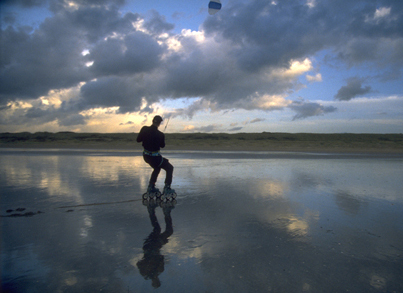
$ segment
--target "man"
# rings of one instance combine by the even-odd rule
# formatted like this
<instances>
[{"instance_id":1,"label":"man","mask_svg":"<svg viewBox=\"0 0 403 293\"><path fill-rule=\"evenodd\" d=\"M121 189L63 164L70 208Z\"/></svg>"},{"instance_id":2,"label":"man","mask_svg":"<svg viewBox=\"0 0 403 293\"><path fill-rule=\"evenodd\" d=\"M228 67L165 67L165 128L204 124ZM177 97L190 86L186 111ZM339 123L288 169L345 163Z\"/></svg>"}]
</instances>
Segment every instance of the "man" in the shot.
<instances>
[{"instance_id":1,"label":"man","mask_svg":"<svg viewBox=\"0 0 403 293\"><path fill-rule=\"evenodd\" d=\"M137 142L141 142L144 149L143 154L144 161L150 165L153 169L147 191L149 193L159 192L159 190L154 187L161 169L165 169L166 173L165 186L162 194L169 195L176 193L171 187L173 172L174 167L169 163L168 159L162 157L160 153L160 148L165 148L165 136L158 128L163 120L161 116L157 115L153 119L151 126L143 126L137 138Z\"/></svg>"}]
</instances>

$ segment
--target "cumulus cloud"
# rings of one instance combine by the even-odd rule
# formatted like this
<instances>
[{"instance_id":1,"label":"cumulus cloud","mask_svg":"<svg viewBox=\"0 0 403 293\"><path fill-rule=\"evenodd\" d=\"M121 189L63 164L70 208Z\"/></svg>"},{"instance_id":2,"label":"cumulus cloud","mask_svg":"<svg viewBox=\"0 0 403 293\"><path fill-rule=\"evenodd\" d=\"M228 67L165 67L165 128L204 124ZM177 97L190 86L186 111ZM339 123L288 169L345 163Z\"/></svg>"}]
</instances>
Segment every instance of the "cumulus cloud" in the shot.
<instances>
[{"instance_id":1,"label":"cumulus cloud","mask_svg":"<svg viewBox=\"0 0 403 293\"><path fill-rule=\"evenodd\" d=\"M317 73L317 74L313 76L311 75L307 75L306 77L309 82L321 82L322 80L322 75L319 73Z\"/></svg>"},{"instance_id":2,"label":"cumulus cloud","mask_svg":"<svg viewBox=\"0 0 403 293\"><path fill-rule=\"evenodd\" d=\"M358 78L351 78L347 81L347 85L341 87L338 91L334 98L337 100L344 101L348 101L358 96L366 94L370 92L371 92L371 87L369 86L362 87L362 80Z\"/></svg>"},{"instance_id":3,"label":"cumulus cloud","mask_svg":"<svg viewBox=\"0 0 403 293\"><path fill-rule=\"evenodd\" d=\"M222 126L221 124L209 124L209 125L198 127L192 126L194 125L189 125L184 128L183 131L192 132L211 132L220 130Z\"/></svg>"},{"instance_id":4,"label":"cumulus cloud","mask_svg":"<svg viewBox=\"0 0 403 293\"><path fill-rule=\"evenodd\" d=\"M294 102L287 98L290 93L301 88L300 76L305 74L308 82L322 81L321 73L309 74L313 69L311 57L325 49L332 49L338 59L350 66L369 63L382 69L378 78L396 78L400 76L403 63L403 1L381 1L370 3L364 0L278 1L274 5L272 1L231 1L214 17L207 17L199 31L183 30L179 34L173 32L174 25L166 21L165 16L154 10L145 15L134 12L121 13L120 8L125 0L56 0L48 1L20 0L4 2L0 5L18 5L26 7L48 5L53 15L45 19L38 27L2 26L2 59L0 65L0 108L2 112L11 111L10 104L24 101L31 103L32 109L13 110L12 117L22 112L26 120L45 121L54 121L58 115L72 115L60 120L59 124L68 125L85 123L89 118L81 113L87 109L117 107L117 113L145 112L150 113L154 111L153 104L167 99L190 98L198 99L190 107L173 110L172 115L181 115L191 118L199 111L222 111L236 109L273 111L288 108L296 112L294 120L329 113L336 110L316 103ZM53 90L69 89L79 87L73 108L72 102L68 110L59 106L35 107L31 102L49 94ZM335 96L335 100L349 100L371 91L371 87L362 85L362 79L356 78L348 81Z\"/></svg>"}]
</instances>

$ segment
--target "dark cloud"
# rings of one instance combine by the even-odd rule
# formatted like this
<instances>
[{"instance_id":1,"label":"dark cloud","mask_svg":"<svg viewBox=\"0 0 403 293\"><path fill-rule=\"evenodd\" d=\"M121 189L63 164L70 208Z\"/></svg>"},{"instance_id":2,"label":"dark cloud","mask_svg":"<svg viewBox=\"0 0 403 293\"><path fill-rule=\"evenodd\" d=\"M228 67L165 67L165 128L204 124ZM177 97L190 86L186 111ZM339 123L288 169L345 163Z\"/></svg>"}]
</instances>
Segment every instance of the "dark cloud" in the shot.
<instances>
[{"instance_id":1,"label":"dark cloud","mask_svg":"<svg viewBox=\"0 0 403 293\"><path fill-rule=\"evenodd\" d=\"M63 117L58 117L58 122L59 126L70 126L85 125L88 119L88 117L86 117L80 114L74 114Z\"/></svg>"},{"instance_id":2,"label":"dark cloud","mask_svg":"<svg viewBox=\"0 0 403 293\"><path fill-rule=\"evenodd\" d=\"M347 85L340 88L334 98L337 100L344 101L348 101L358 96L366 94L370 92L371 92L371 87L369 86L362 87L362 80L358 78L351 78L347 81Z\"/></svg>"},{"instance_id":3,"label":"dark cloud","mask_svg":"<svg viewBox=\"0 0 403 293\"><path fill-rule=\"evenodd\" d=\"M243 129L243 127L234 127L229 129L228 130L228 131L233 132L239 131Z\"/></svg>"},{"instance_id":4,"label":"dark cloud","mask_svg":"<svg viewBox=\"0 0 403 293\"><path fill-rule=\"evenodd\" d=\"M108 5L113 4L118 5L122 5L127 1L123 0L71 0L67 2L70 2L75 3L75 4L85 6L89 5L93 6L94 5L100 6L101 5ZM67 1L62 0L61 2L65 2Z\"/></svg>"},{"instance_id":5,"label":"dark cloud","mask_svg":"<svg viewBox=\"0 0 403 293\"><path fill-rule=\"evenodd\" d=\"M278 1L273 6L272 1L262 1L256 0L245 3L238 1L230 1L217 17L208 18L204 24L204 28L208 34L217 35L232 42L234 46L230 53L234 56L241 68L248 71L258 71L265 67L276 66L287 66L290 59L299 59L313 54L329 46L342 53L349 62L375 61L383 51L381 43L390 39L398 39L403 37L403 8L400 1L352 1L346 0L334 1L330 0L314 1L315 6L309 7L305 1L294 1L290 0ZM390 15L379 17L378 21L371 21L379 7L390 7ZM387 49L398 53L398 48L391 46ZM351 41L348 53L342 52ZM401 57L395 57L402 63ZM372 46L366 46L369 42Z\"/></svg>"},{"instance_id":6,"label":"dark cloud","mask_svg":"<svg viewBox=\"0 0 403 293\"><path fill-rule=\"evenodd\" d=\"M251 119L250 123L256 123L261 122L266 120L262 118L257 118L252 120Z\"/></svg>"},{"instance_id":7,"label":"dark cloud","mask_svg":"<svg viewBox=\"0 0 403 293\"><path fill-rule=\"evenodd\" d=\"M2 0L0 4L1 5L12 5L26 7L28 8L37 6L41 6L46 4L50 1L48 0Z\"/></svg>"},{"instance_id":8,"label":"dark cloud","mask_svg":"<svg viewBox=\"0 0 403 293\"><path fill-rule=\"evenodd\" d=\"M79 82L88 79L88 76L81 53L84 47L80 38L80 33L67 27L63 28L63 24L58 22L53 19L48 19L41 25L41 29L31 33L10 27L6 28L2 33L2 42L4 46L0 72L2 81L0 87L0 102L19 99L35 98L47 94L50 89L67 88L75 85Z\"/></svg>"},{"instance_id":9,"label":"dark cloud","mask_svg":"<svg viewBox=\"0 0 403 293\"><path fill-rule=\"evenodd\" d=\"M4 25L11 25L15 23L16 19L16 18L15 14L11 13L7 13L5 14L0 12L0 19L2 27L4 22Z\"/></svg>"},{"instance_id":10,"label":"dark cloud","mask_svg":"<svg viewBox=\"0 0 403 293\"><path fill-rule=\"evenodd\" d=\"M49 109L45 110L44 110L40 108L32 107L33 108L28 109L26 113L25 117L30 118L39 118L44 116L48 116L46 114L51 111Z\"/></svg>"},{"instance_id":11,"label":"dark cloud","mask_svg":"<svg viewBox=\"0 0 403 293\"><path fill-rule=\"evenodd\" d=\"M123 5L125 2L125 0L68 0L70 1L62 0L2 0L0 4L11 5L21 6L24 7L28 7L28 8L36 6L48 5L50 3L53 5L65 5L72 4L84 6L89 5L93 6L96 5L96 6L113 4L118 5Z\"/></svg>"},{"instance_id":12,"label":"dark cloud","mask_svg":"<svg viewBox=\"0 0 403 293\"><path fill-rule=\"evenodd\" d=\"M7 105L3 106L0 106L0 111L5 111L11 109L11 105Z\"/></svg>"},{"instance_id":13,"label":"dark cloud","mask_svg":"<svg viewBox=\"0 0 403 293\"><path fill-rule=\"evenodd\" d=\"M88 7L84 6L76 10L70 11L63 10L56 15L56 20L65 24L83 35L88 42L87 45L93 47L96 43L98 41L116 33L124 35L135 31L132 24L141 18L138 14L128 13L123 16L121 16L117 6L107 7L102 6L96 7L92 6Z\"/></svg>"},{"instance_id":14,"label":"dark cloud","mask_svg":"<svg viewBox=\"0 0 403 293\"><path fill-rule=\"evenodd\" d=\"M251 1L247 3L231 2L220 13L219 17L208 18L204 24L204 28L208 34L217 34L226 39L230 40L234 45L231 52L240 67L244 70L254 72L266 67L286 67L291 59L297 59L316 52L329 42L327 35L322 32L330 27L329 21L323 22L326 17L309 10L308 6L304 5L299 1L279 1L275 6L269 1Z\"/></svg>"},{"instance_id":15,"label":"dark cloud","mask_svg":"<svg viewBox=\"0 0 403 293\"><path fill-rule=\"evenodd\" d=\"M151 17L145 21L144 27L152 34L154 35L158 35L165 32L168 32L174 29L174 25L170 23L166 22L166 21L165 17L160 15L156 10L153 10L149 13L151 13Z\"/></svg>"},{"instance_id":16,"label":"dark cloud","mask_svg":"<svg viewBox=\"0 0 403 293\"><path fill-rule=\"evenodd\" d=\"M308 6L306 1L285 0L273 2L256 0L248 1L231 1L213 17L207 17L202 26L208 39L199 42L193 34L173 35L174 26L156 11L151 11L146 16L130 12L122 15L118 7L124 4L124 0L76 0L74 8L69 8L66 1L16 1L14 2L27 7L48 4L54 16L46 18L36 29L9 25L2 28L2 57L0 63L0 106L4 108L8 102L37 99L52 90L82 86L76 98L77 107L64 112L73 115L84 109L99 107L119 107L119 113L141 111L148 113L152 112L151 104L169 98L200 98L194 104L186 109L177 109L173 115L184 115L191 118L196 112L208 109L214 111L240 108L248 110L260 109L269 110L286 108L286 103L270 103L270 108L263 106L259 97L270 96L284 96L299 87L298 78L301 73L286 73L292 61L302 61L326 48L349 67L367 63L381 68L379 79L400 78L403 61L403 5L401 1L331 0L314 1L315 5ZM335 108L307 102L295 102L287 107L297 112L293 120L334 112ZM349 80L334 97L338 100L348 100L371 91L371 87L362 85L362 80L358 78ZM52 114L58 112L55 108L48 111L43 107L26 113L26 118L37 119L47 114L49 120L56 119ZM86 120L76 115L72 120L81 123ZM172 44L176 44L176 49L172 51Z\"/></svg>"},{"instance_id":17,"label":"dark cloud","mask_svg":"<svg viewBox=\"0 0 403 293\"><path fill-rule=\"evenodd\" d=\"M328 113L336 112L337 108L330 106L326 107L318 103L307 102L301 101L295 101L287 107L291 109L297 113L293 118L293 122L295 120L302 119L314 116L319 116Z\"/></svg>"},{"instance_id":18,"label":"dark cloud","mask_svg":"<svg viewBox=\"0 0 403 293\"><path fill-rule=\"evenodd\" d=\"M87 56L83 56L82 51L98 46L97 41L106 36L112 35L115 31L125 34L136 32L131 23L139 18L135 15L130 13L121 18L117 8L93 7L85 7L72 11L65 10L46 20L33 32L28 31L23 27L16 28L9 26L2 31L2 42L3 48L0 73L2 81L0 88L0 104L10 100L35 98L47 94L49 90L54 89L68 88L76 85L80 82L88 81L97 76L85 65L89 61ZM130 57L145 58L154 58L156 48L144 47L142 41L146 42L145 38L136 40L135 36L128 35L124 42L129 48L125 61ZM134 50L132 42L141 41L138 45L139 50ZM141 52L149 51L151 55L144 56ZM109 51L109 57L113 57L114 51ZM101 42L99 52L105 45ZM108 76L115 72L107 72ZM147 62L142 60L143 64Z\"/></svg>"},{"instance_id":19,"label":"dark cloud","mask_svg":"<svg viewBox=\"0 0 403 293\"><path fill-rule=\"evenodd\" d=\"M199 127L194 129L194 131L207 132L212 132L218 130L221 126L222 125L217 125L213 124L215 125L210 125Z\"/></svg>"},{"instance_id":20,"label":"dark cloud","mask_svg":"<svg viewBox=\"0 0 403 293\"><path fill-rule=\"evenodd\" d=\"M88 59L94 62L90 69L92 70L96 76L125 75L133 74L141 72L148 72L157 67L160 63L161 54L163 53L163 48L159 45L155 39L144 33L140 32L134 32L121 39L112 38L100 43L99 45L92 50L88 57Z\"/></svg>"},{"instance_id":21,"label":"dark cloud","mask_svg":"<svg viewBox=\"0 0 403 293\"><path fill-rule=\"evenodd\" d=\"M136 89L133 78L121 78L114 76L111 77L105 77L86 83L81 89L81 93L86 103L92 107L109 107L120 106L122 112L130 112L139 111L142 101L142 94Z\"/></svg>"}]
</instances>

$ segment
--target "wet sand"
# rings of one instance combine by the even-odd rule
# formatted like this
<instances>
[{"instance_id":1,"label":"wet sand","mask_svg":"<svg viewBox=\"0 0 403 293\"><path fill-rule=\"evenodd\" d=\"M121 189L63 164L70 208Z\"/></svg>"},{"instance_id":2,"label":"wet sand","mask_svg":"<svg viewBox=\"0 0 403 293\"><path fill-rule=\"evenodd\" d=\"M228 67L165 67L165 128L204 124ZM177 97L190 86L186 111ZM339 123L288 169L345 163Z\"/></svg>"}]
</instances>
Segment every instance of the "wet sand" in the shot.
<instances>
[{"instance_id":1,"label":"wet sand","mask_svg":"<svg viewBox=\"0 0 403 293\"><path fill-rule=\"evenodd\" d=\"M156 287L161 292L403 292L403 182L403 156L395 154L372 154L292 152L217 152L169 151L163 153L175 167L173 188L179 193L175 204L155 204L140 200L149 180L150 169L144 162L139 151L56 149L16 150L0 149L1 227L1 275L3 292L149 292ZM162 189L165 172L161 171L157 186Z\"/></svg>"}]
</instances>

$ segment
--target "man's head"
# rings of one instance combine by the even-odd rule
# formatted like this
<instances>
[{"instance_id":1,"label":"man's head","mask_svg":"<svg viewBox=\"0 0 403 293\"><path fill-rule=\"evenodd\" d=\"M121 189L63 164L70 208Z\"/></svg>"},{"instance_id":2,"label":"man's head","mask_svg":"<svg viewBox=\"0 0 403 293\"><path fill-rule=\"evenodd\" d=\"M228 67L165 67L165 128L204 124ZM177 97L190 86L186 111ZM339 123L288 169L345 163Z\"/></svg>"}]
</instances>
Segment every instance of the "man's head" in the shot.
<instances>
[{"instance_id":1,"label":"man's head","mask_svg":"<svg viewBox=\"0 0 403 293\"><path fill-rule=\"evenodd\" d=\"M158 126L156 127L160 126L160 125L163 120L161 116L157 115L153 118L152 123L154 124L152 125Z\"/></svg>"}]
</instances>

